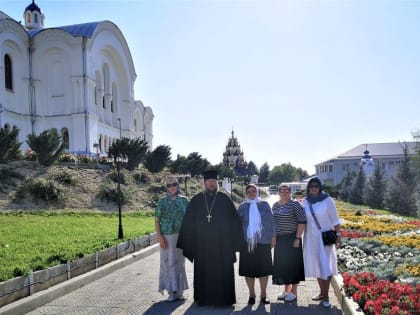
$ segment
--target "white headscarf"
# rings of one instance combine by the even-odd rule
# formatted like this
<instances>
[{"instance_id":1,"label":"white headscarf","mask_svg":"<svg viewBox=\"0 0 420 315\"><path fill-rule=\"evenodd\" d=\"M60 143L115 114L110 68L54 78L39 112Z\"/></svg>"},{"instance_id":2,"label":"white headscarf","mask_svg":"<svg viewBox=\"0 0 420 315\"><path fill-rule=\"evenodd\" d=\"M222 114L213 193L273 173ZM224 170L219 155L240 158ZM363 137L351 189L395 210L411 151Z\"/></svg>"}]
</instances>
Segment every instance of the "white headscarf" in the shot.
<instances>
[{"instance_id":1,"label":"white headscarf","mask_svg":"<svg viewBox=\"0 0 420 315\"><path fill-rule=\"evenodd\" d=\"M257 244L258 240L261 236L262 227L261 220L261 216L256 203L261 201L258 195L258 190L257 195L255 199L252 200L247 197L246 202L250 204L249 211L249 222L247 232L247 236L248 250L250 253L253 252Z\"/></svg>"}]
</instances>

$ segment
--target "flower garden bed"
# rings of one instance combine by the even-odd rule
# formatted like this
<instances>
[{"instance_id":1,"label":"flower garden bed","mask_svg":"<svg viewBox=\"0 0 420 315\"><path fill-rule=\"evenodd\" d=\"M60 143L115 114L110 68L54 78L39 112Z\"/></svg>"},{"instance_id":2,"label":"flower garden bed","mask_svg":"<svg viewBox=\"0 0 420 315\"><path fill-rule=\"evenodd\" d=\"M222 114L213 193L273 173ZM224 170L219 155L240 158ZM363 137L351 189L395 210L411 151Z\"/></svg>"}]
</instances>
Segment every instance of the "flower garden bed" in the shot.
<instances>
[{"instance_id":1,"label":"flower garden bed","mask_svg":"<svg viewBox=\"0 0 420 315\"><path fill-rule=\"evenodd\" d=\"M342 222L342 233L344 244L342 248L338 250L338 261L340 270L343 276L343 287L345 296L352 298L366 314L420 314L420 221L368 209L355 209L344 203L336 202Z\"/></svg>"}]
</instances>

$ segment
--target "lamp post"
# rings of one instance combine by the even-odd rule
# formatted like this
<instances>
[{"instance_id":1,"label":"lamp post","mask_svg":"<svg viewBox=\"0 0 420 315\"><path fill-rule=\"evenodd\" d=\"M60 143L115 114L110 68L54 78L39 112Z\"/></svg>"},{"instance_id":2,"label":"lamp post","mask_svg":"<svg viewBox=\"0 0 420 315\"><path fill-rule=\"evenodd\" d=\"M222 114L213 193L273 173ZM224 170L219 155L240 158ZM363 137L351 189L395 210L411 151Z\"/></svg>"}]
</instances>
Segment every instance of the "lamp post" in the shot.
<instances>
[{"instance_id":1,"label":"lamp post","mask_svg":"<svg viewBox=\"0 0 420 315\"><path fill-rule=\"evenodd\" d=\"M184 177L185 190L185 194L188 198L188 194L187 181L191 176L191 174L189 173L187 173L183 175Z\"/></svg>"},{"instance_id":2,"label":"lamp post","mask_svg":"<svg viewBox=\"0 0 420 315\"><path fill-rule=\"evenodd\" d=\"M97 167L99 164L99 144L95 142L94 144L93 142L93 146L96 150L97 162Z\"/></svg>"},{"instance_id":3,"label":"lamp post","mask_svg":"<svg viewBox=\"0 0 420 315\"><path fill-rule=\"evenodd\" d=\"M121 118L117 118L117 119L119 122L119 138L122 139L122 129Z\"/></svg>"},{"instance_id":4,"label":"lamp post","mask_svg":"<svg viewBox=\"0 0 420 315\"><path fill-rule=\"evenodd\" d=\"M124 238L123 233L122 220L121 201L121 189L120 184L121 180L120 175L120 165L122 161L121 157L117 157L116 159L117 175L117 184L118 204L118 215L119 219L118 232L118 239L122 239Z\"/></svg>"}]
</instances>

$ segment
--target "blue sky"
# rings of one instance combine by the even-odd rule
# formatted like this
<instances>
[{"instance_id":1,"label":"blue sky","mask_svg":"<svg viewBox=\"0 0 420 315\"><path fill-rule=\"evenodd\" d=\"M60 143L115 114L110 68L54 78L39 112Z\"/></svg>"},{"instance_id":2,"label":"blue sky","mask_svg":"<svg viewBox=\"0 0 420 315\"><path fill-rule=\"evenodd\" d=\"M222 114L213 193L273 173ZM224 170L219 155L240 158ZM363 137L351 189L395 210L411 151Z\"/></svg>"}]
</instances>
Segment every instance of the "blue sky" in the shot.
<instances>
[{"instance_id":1,"label":"blue sky","mask_svg":"<svg viewBox=\"0 0 420 315\"><path fill-rule=\"evenodd\" d=\"M420 129L420 30L420 1L414 1L151 1L36 0L45 15L45 26L50 27L104 20L111 20L122 30L130 48L138 77L135 84L135 97L154 110L154 146L165 144L171 146L173 158L178 154L187 155L192 152L198 152L212 163L220 163L227 141L233 128L248 161L252 160L259 167L266 161L271 167L289 162L312 173L316 164L364 143L412 141L411 131ZM17 20L23 20L22 13L31 0L1 0L0 10Z\"/></svg>"}]
</instances>

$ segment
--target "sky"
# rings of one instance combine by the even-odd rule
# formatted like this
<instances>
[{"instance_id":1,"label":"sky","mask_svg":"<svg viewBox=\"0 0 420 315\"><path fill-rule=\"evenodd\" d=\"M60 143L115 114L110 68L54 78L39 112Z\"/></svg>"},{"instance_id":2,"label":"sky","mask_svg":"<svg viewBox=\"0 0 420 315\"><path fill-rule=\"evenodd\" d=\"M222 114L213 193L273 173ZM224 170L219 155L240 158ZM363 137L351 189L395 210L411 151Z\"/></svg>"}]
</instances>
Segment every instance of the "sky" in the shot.
<instances>
[{"instance_id":1,"label":"sky","mask_svg":"<svg viewBox=\"0 0 420 315\"><path fill-rule=\"evenodd\" d=\"M413 141L412 132L420 129L420 1L237 1L82 0L35 0L45 15L45 27L51 27L97 21L108 20L116 24L123 33L130 49L137 75L134 98L151 107L155 116L153 124L153 146L170 145L173 159L179 154L186 156L192 152L197 152L214 164L220 163L232 129L238 139L247 161L253 161L259 168L266 161L271 168L286 162L314 174L314 165L338 155L360 144L405 141ZM0 0L0 10L17 20L23 20L22 13L31 0Z\"/></svg>"}]
</instances>

